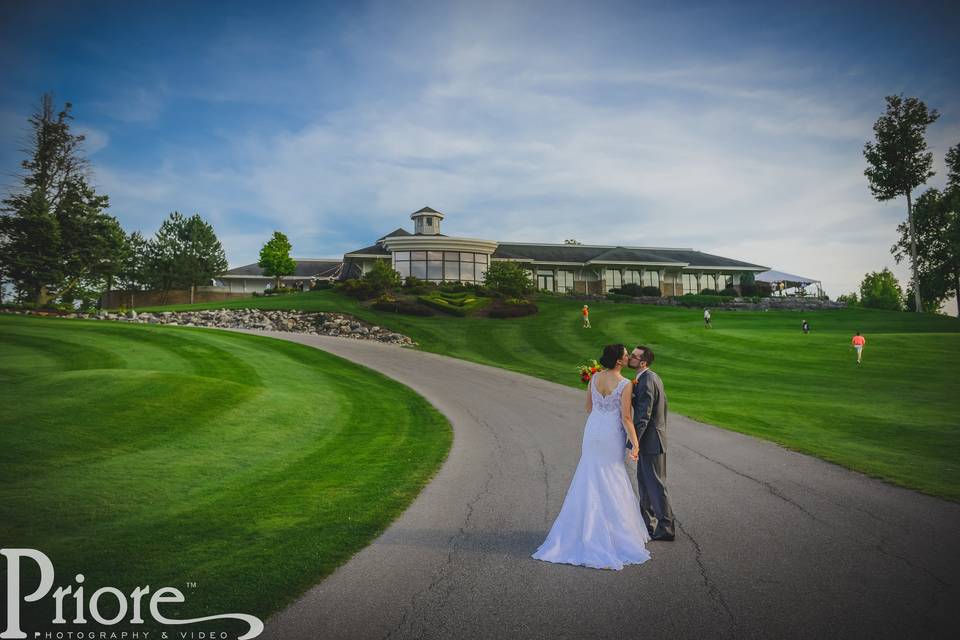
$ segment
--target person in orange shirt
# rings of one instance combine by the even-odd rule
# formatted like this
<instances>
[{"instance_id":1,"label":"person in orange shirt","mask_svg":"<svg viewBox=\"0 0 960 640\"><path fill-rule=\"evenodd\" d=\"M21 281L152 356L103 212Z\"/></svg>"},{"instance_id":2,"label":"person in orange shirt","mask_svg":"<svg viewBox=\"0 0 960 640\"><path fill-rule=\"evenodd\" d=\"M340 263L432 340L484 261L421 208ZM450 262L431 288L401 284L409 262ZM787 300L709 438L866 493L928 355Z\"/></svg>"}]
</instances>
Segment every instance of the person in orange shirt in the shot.
<instances>
[{"instance_id":1,"label":"person in orange shirt","mask_svg":"<svg viewBox=\"0 0 960 640\"><path fill-rule=\"evenodd\" d=\"M591 328L589 317L589 309L587 305L584 305L582 309L583 325L584 328Z\"/></svg>"},{"instance_id":2,"label":"person in orange shirt","mask_svg":"<svg viewBox=\"0 0 960 640\"><path fill-rule=\"evenodd\" d=\"M852 339L852 345L856 352L857 356L857 363L859 366L862 362L862 351L866 341L859 331L858 331Z\"/></svg>"}]
</instances>

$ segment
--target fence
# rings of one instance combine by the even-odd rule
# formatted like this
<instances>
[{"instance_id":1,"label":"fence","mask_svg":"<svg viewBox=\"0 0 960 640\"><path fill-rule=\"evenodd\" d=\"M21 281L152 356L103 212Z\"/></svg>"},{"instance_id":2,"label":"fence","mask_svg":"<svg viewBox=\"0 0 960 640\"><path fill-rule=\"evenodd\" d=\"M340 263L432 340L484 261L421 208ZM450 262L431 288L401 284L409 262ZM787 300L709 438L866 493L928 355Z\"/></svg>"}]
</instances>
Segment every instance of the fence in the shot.
<instances>
[{"instance_id":1,"label":"fence","mask_svg":"<svg viewBox=\"0 0 960 640\"><path fill-rule=\"evenodd\" d=\"M111 290L101 297L101 308L108 309L113 309L123 305L129 309L174 304L190 304L190 289L163 291L159 290L143 291ZM224 291L222 287L197 287L194 291L193 302L198 303L233 300L253 297L250 293Z\"/></svg>"}]
</instances>

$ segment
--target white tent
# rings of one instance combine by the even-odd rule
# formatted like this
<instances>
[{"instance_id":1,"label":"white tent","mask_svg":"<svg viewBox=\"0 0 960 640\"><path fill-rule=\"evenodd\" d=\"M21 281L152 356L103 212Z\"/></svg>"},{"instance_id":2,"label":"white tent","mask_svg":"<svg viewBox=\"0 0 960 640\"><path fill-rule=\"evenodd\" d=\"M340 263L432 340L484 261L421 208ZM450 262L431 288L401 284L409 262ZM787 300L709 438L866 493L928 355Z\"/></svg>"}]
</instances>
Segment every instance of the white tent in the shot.
<instances>
[{"instance_id":1,"label":"white tent","mask_svg":"<svg viewBox=\"0 0 960 640\"><path fill-rule=\"evenodd\" d=\"M804 288L810 285L816 285L818 294L822 295L821 281L814 279L774 270L771 270L755 275L756 281L769 283L774 286L774 290L777 290L776 284L783 282L784 289L791 288Z\"/></svg>"}]
</instances>

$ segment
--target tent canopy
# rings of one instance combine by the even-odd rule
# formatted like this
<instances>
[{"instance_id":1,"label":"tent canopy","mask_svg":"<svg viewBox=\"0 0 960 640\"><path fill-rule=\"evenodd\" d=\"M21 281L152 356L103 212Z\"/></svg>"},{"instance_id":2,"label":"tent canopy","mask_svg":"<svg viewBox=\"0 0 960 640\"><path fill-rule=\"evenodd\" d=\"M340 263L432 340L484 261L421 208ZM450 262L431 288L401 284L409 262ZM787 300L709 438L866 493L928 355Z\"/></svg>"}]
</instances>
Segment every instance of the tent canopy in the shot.
<instances>
[{"instance_id":1,"label":"tent canopy","mask_svg":"<svg viewBox=\"0 0 960 640\"><path fill-rule=\"evenodd\" d=\"M787 286L805 286L813 284L820 284L820 281L813 279L774 270L770 270L756 275L754 280L769 283L775 283L783 281Z\"/></svg>"}]
</instances>

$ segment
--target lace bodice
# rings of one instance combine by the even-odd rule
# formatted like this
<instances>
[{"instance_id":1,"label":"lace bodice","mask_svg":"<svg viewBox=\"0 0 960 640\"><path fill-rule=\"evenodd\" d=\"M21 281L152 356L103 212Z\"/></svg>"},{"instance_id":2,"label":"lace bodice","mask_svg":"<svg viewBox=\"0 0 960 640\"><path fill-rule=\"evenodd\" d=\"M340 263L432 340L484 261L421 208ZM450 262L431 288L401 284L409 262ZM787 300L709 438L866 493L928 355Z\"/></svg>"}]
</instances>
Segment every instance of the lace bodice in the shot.
<instances>
[{"instance_id":1,"label":"lace bodice","mask_svg":"<svg viewBox=\"0 0 960 640\"><path fill-rule=\"evenodd\" d=\"M614 391L606 396L601 395L596 386L594 376L590 382L592 397L593 410L608 413L616 412L619 413L620 409L621 394L625 385L630 381L625 378L620 381Z\"/></svg>"}]
</instances>

